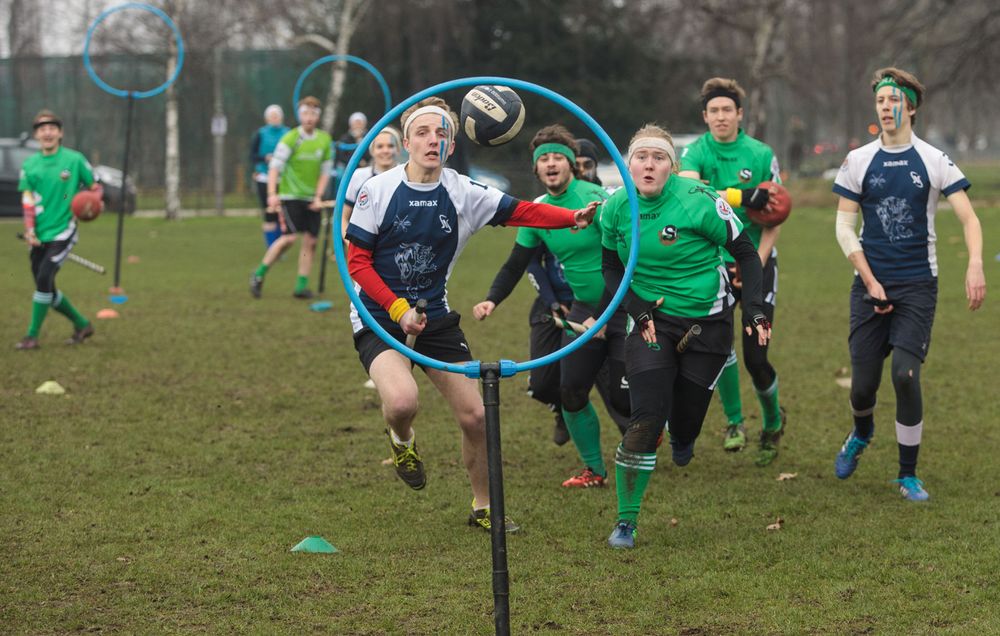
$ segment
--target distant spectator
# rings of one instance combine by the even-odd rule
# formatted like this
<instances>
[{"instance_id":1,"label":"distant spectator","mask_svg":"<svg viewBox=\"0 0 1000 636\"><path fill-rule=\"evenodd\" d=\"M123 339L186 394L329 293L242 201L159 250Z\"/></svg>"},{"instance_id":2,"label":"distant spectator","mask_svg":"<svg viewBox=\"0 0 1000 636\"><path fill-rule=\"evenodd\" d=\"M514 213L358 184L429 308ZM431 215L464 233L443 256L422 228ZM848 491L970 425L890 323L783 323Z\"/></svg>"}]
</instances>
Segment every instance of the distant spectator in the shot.
<instances>
[{"instance_id":1,"label":"distant spectator","mask_svg":"<svg viewBox=\"0 0 1000 636\"><path fill-rule=\"evenodd\" d=\"M280 140L290 129L283 124L284 116L282 108L278 105L272 104L265 109L264 118L266 125L258 129L254 134L250 143L250 160L253 167L253 179L256 185L257 194L263 213L263 219L262 230L266 246L270 247L281 235L278 216L277 212L268 211L267 192L268 166L275 148Z\"/></svg>"}]
</instances>

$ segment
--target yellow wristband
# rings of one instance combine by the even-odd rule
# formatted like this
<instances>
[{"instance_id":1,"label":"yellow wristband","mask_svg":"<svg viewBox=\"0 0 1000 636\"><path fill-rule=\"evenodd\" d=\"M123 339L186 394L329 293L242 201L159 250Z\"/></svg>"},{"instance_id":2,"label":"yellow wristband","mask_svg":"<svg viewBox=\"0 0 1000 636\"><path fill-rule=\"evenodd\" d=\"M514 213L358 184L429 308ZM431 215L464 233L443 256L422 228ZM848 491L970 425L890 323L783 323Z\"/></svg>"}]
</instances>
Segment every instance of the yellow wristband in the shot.
<instances>
[{"instance_id":1,"label":"yellow wristband","mask_svg":"<svg viewBox=\"0 0 1000 636\"><path fill-rule=\"evenodd\" d=\"M407 300L403 298L397 298L391 305L389 309L390 318L394 321L398 323L406 312L411 308Z\"/></svg>"},{"instance_id":2,"label":"yellow wristband","mask_svg":"<svg viewBox=\"0 0 1000 636\"><path fill-rule=\"evenodd\" d=\"M742 203L742 191L735 188L727 188L725 191L725 197L727 202L733 207L741 207Z\"/></svg>"}]
</instances>

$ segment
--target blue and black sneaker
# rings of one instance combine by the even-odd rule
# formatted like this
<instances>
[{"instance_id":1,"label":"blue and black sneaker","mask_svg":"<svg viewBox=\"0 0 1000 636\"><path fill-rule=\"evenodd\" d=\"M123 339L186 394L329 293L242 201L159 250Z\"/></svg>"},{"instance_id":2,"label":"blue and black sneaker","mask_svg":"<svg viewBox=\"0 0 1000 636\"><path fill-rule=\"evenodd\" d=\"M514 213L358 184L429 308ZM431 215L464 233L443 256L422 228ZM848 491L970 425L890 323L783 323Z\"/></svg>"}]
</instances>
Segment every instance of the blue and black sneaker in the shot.
<instances>
[{"instance_id":1,"label":"blue and black sneaker","mask_svg":"<svg viewBox=\"0 0 1000 636\"><path fill-rule=\"evenodd\" d=\"M852 430L845 440L843 445L835 460L835 472L838 479L846 479L851 476L857 467L860 456L870 443L870 439L863 439L856 436L856 432Z\"/></svg>"},{"instance_id":2,"label":"blue and black sneaker","mask_svg":"<svg viewBox=\"0 0 1000 636\"><path fill-rule=\"evenodd\" d=\"M899 485L899 489L902 496L909 501L920 502L929 500L929 494L923 487L923 482L914 476L907 476L893 481Z\"/></svg>"},{"instance_id":3,"label":"blue and black sneaker","mask_svg":"<svg viewBox=\"0 0 1000 636\"><path fill-rule=\"evenodd\" d=\"M635 522L624 520L619 520L608 538L608 545L613 548L618 549L631 549L635 547L635 539L637 531Z\"/></svg>"}]
</instances>

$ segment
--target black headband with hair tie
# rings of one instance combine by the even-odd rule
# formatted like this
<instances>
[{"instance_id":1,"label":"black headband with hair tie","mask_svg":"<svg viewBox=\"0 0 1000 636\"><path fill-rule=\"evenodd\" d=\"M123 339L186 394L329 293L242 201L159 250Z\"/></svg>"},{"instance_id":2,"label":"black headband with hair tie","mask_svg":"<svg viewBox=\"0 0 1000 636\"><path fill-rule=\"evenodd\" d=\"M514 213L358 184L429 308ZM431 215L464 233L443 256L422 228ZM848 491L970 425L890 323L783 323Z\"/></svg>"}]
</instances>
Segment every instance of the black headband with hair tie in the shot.
<instances>
[{"instance_id":1,"label":"black headband with hair tie","mask_svg":"<svg viewBox=\"0 0 1000 636\"><path fill-rule=\"evenodd\" d=\"M740 97L736 92L723 87L717 87L708 92L702 99L703 110L707 110L707 105L710 100L717 97L726 97L731 99L734 101L736 108L741 108Z\"/></svg>"}]
</instances>

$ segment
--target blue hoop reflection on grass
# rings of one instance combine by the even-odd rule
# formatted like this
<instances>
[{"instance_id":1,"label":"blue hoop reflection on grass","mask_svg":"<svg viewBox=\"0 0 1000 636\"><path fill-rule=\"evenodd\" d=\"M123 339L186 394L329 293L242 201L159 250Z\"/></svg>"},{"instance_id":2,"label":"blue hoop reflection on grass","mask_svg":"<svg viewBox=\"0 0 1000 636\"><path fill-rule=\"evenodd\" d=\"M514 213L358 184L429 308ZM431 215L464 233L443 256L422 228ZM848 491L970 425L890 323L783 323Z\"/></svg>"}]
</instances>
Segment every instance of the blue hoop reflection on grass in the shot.
<instances>
[{"instance_id":1,"label":"blue hoop reflection on grass","mask_svg":"<svg viewBox=\"0 0 1000 636\"><path fill-rule=\"evenodd\" d=\"M485 84L507 86L513 89L526 91L548 99L563 107L586 124L604 146L620 171L629 200L632 222L630 251L622 283L616 291L610 304L587 331L565 346L541 358L520 362L500 360L501 376L506 377L556 362L582 346L604 327L624 297L637 262L639 238L639 210L636 189L621 154L603 128L588 114L573 102L542 86L517 79L485 76L456 79L433 86L413 95L394 107L372 126L360 143L364 147L370 144L381 130L417 102L448 90ZM460 364L441 362L410 349L390 335L374 318L361 301L348 270L342 241L333 241L338 269L342 282L362 321L388 345L416 363L433 369L462 374L472 378L480 378L481 360L476 360ZM355 152L349 161L337 192L332 227L340 227L348 183L364 153Z\"/></svg>"},{"instance_id":2,"label":"blue hoop reflection on grass","mask_svg":"<svg viewBox=\"0 0 1000 636\"><path fill-rule=\"evenodd\" d=\"M301 90L305 80L316 68L323 64L338 61L346 61L360 66L368 71L377 81L382 91L384 100L384 112L391 108L391 94L388 86L383 76L374 66L362 58L351 55L332 54L319 58L310 64L300 75L294 87L292 104L296 114L296 120L298 121L297 107L299 103ZM338 149L352 150L358 147L358 143L337 144Z\"/></svg>"},{"instance_id":3,"label":"blue hoop reflection on grass","mask_svg":"<svg viewBox=\"0 0 1000 636\"><path fill-rule=\"evenodd\" d=\"M86 35L83 52L83 61L85 69L94 83L103 90L118 97L131 97L137 99L152 97L161 94L176 80L182 69L185 55L183 40L179 30L171 18L160 9L146 4L130 2L107 9L98 16L90 26ZM173 33L177 50L177 61L175 69L169 78L162 84L152 89L144 91L132 91L120 89L112 86L99 77L91 63L89 49L92 38L99 24L112 14L129 9L142 10L152 13L158 17L170 28Z\"/></svg>"}]
</instances>

